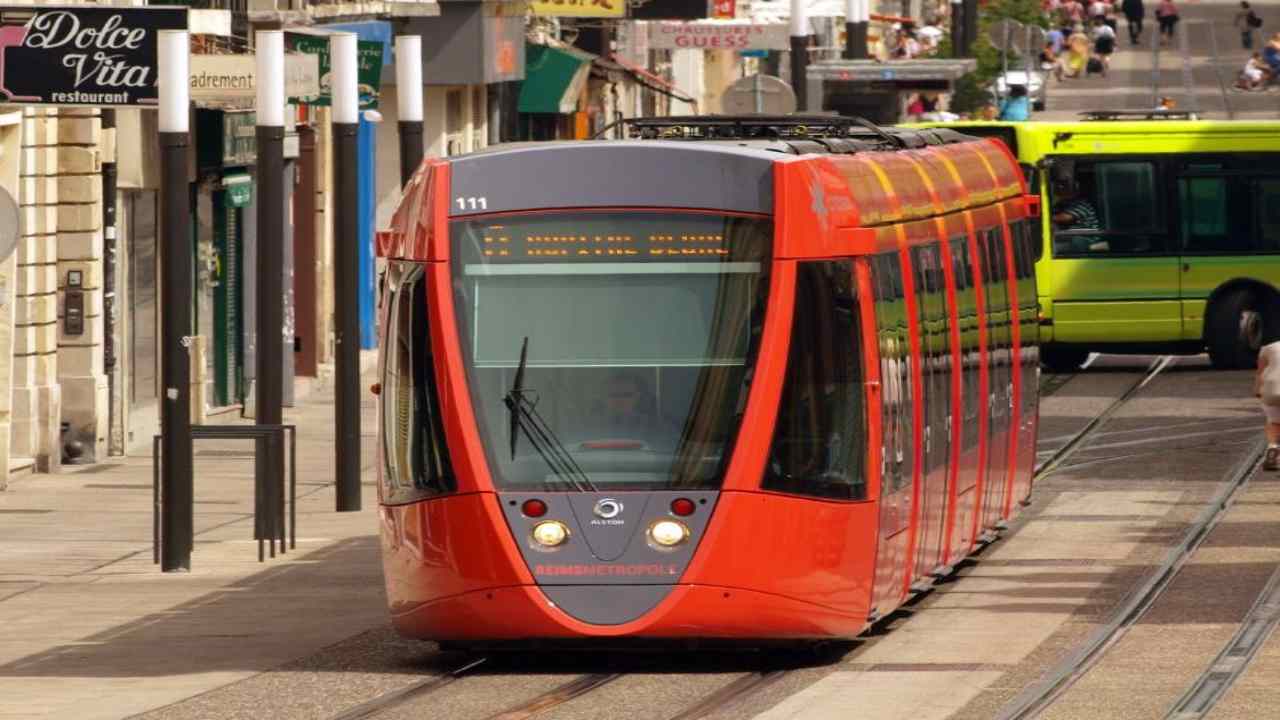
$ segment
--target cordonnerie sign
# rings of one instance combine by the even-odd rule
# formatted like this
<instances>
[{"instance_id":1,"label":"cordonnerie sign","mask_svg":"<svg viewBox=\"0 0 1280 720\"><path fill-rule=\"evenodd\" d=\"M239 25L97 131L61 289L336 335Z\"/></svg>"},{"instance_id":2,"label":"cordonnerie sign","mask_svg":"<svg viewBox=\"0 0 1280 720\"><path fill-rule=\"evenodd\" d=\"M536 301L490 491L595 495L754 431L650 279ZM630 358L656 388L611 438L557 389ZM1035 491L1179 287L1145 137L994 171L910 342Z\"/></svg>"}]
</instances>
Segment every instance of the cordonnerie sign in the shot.
<instances>
[{"instance_id":1,"label":"cordonnerie sign","mask_svg":"<svg viewBox=\"0 0 1280 720\"><path fill-rule=\"evenodd\" d=\"M0 103L32 105L145 106L157 104L157 31L188 28L187 8L167 7L50 6L0 6Z\"/></svg>"}]
</instances>

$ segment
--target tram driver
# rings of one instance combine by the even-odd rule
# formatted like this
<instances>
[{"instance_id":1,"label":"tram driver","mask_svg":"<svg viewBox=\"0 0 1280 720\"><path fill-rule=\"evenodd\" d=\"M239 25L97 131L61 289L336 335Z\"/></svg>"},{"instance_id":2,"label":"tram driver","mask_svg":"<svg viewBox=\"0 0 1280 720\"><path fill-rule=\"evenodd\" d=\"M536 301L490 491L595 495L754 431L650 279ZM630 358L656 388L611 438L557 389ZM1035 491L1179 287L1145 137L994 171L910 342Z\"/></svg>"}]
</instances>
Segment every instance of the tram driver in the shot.
<instances>
[{"instance_id":1,"label":"tram driver","mask_svg":"<svg viewBox=\"0 0 1280 720\"><path fill-rule=\"evenodd\" d=\"M590 418L590 433L600 439L634 440L642 441L652 449L670 451L674 443L673 435L674 429L664 422L659 412L657 402L644 377L633 371L618 371L610 375L603 385L602 396L592 410Z\"/></svg>"}]
</instances>

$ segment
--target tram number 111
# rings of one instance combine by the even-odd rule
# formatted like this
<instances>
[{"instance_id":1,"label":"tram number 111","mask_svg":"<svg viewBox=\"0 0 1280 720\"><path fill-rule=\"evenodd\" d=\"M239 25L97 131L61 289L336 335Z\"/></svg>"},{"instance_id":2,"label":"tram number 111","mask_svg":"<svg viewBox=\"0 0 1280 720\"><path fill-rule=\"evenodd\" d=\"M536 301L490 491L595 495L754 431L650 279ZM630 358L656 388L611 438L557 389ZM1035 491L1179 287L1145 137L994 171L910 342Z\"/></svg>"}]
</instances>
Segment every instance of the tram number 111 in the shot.
<instances>
[{"instance_id":1,"label":"tram number 111","mask_svg":"<svg viewBox=\"0 0 1280 720\"><path fill-rule=\"evenodd\" d=\"M455 200L460 210L487 210L487 197L459 197Z\"/></svg>"}]
</instances>

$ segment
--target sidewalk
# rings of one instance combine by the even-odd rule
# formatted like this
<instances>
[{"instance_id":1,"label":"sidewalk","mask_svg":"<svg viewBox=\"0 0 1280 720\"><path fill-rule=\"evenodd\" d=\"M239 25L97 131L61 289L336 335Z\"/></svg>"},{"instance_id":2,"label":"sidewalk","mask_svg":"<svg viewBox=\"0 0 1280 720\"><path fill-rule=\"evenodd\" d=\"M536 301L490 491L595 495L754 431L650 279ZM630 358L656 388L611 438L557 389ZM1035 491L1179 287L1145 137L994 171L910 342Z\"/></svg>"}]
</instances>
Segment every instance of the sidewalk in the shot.
<instances>
[{"instance_id":1,"label":"sidewalk","mask_svg":"<svg viewBox=\"0 0 1280 720\"><path fill-rule=\"evenodd\" d=\"M1227 119L1227 103L1238 120L1276 119L1280 98L1276 92L1246 92L1233 89L1234 82L1249 53L1240 48L1239 31L1231 24L1239 3L1202 2L1184 3L1181 8L1182 25L1188 37L1192 84L1196 103L1187 94L1184 82L1184 63L1178 42L1162 48L1159 59L1158 90L1153 93L1153 72L1152 43L1157 37L1157 25L1152 15L1154 4L1149 2L1141 44L1135 47L1130 44L1126 22L1122 17L1118 24L1116 49L1107 78L1096 75L1062 81L1051 80L1048 90L1048 110L1034 114L1032 120L1071 121L1079 119L1078 113L1083 110L1113 109L1142 110L1154 108L1156 96L1173 97L1179 110L1191 110L1198 104L1201 116L1206 119ZM1255 49L1261 49L1263 40L1272 29L1255 35ZM1254 3L1259 12L1269 18L1268 7ZM1223 85L1227 87L1224 101Z\"/></svg>"},{"instance_id":2,"label":"sidewalk","mask_svg":"<svg viewBox=\"0 0 1280 720\"><path fill-rule=\"evenodd\" d=\"M362 405L363 512L337 514L332 485L334 414L332 389L319 388L285 413L285 422L298 425L298 549L260 564L252 534L253 489L251 444L243 441L196 441L195 547L190 574L162 574L151 558L151 458L131 457L58 474L18 477L0 497L0 718L121 718L172 703L260 672L387 622L378 547L374 472L376 420L371 395ZM373 381L367 372L362 387Z\"/></svg>"}]
</instances>

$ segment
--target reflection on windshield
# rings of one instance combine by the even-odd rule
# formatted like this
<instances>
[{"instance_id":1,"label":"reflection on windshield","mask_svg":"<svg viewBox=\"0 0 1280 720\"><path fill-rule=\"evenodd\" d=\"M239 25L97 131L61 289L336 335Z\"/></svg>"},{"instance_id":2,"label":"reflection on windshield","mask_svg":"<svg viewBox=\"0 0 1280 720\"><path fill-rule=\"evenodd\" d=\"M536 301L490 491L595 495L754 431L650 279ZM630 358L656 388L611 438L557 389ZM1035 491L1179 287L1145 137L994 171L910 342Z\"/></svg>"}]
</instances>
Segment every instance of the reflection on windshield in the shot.
<instances>
[{"instance_id":1,"label":"reflection on windshield","mask_svg":"<svg viewBox=\"0 0 1280 720\"><path fill-rule=\"evenodd\" d=\"M527 215L456 222L453 226L456 303L474 403L496 482L500 488L575 490L600 489L708 488L718 486L737 430L764 311L770 236L768 220L699 214L581 213Z\"/></svg>"}]
</instances>

